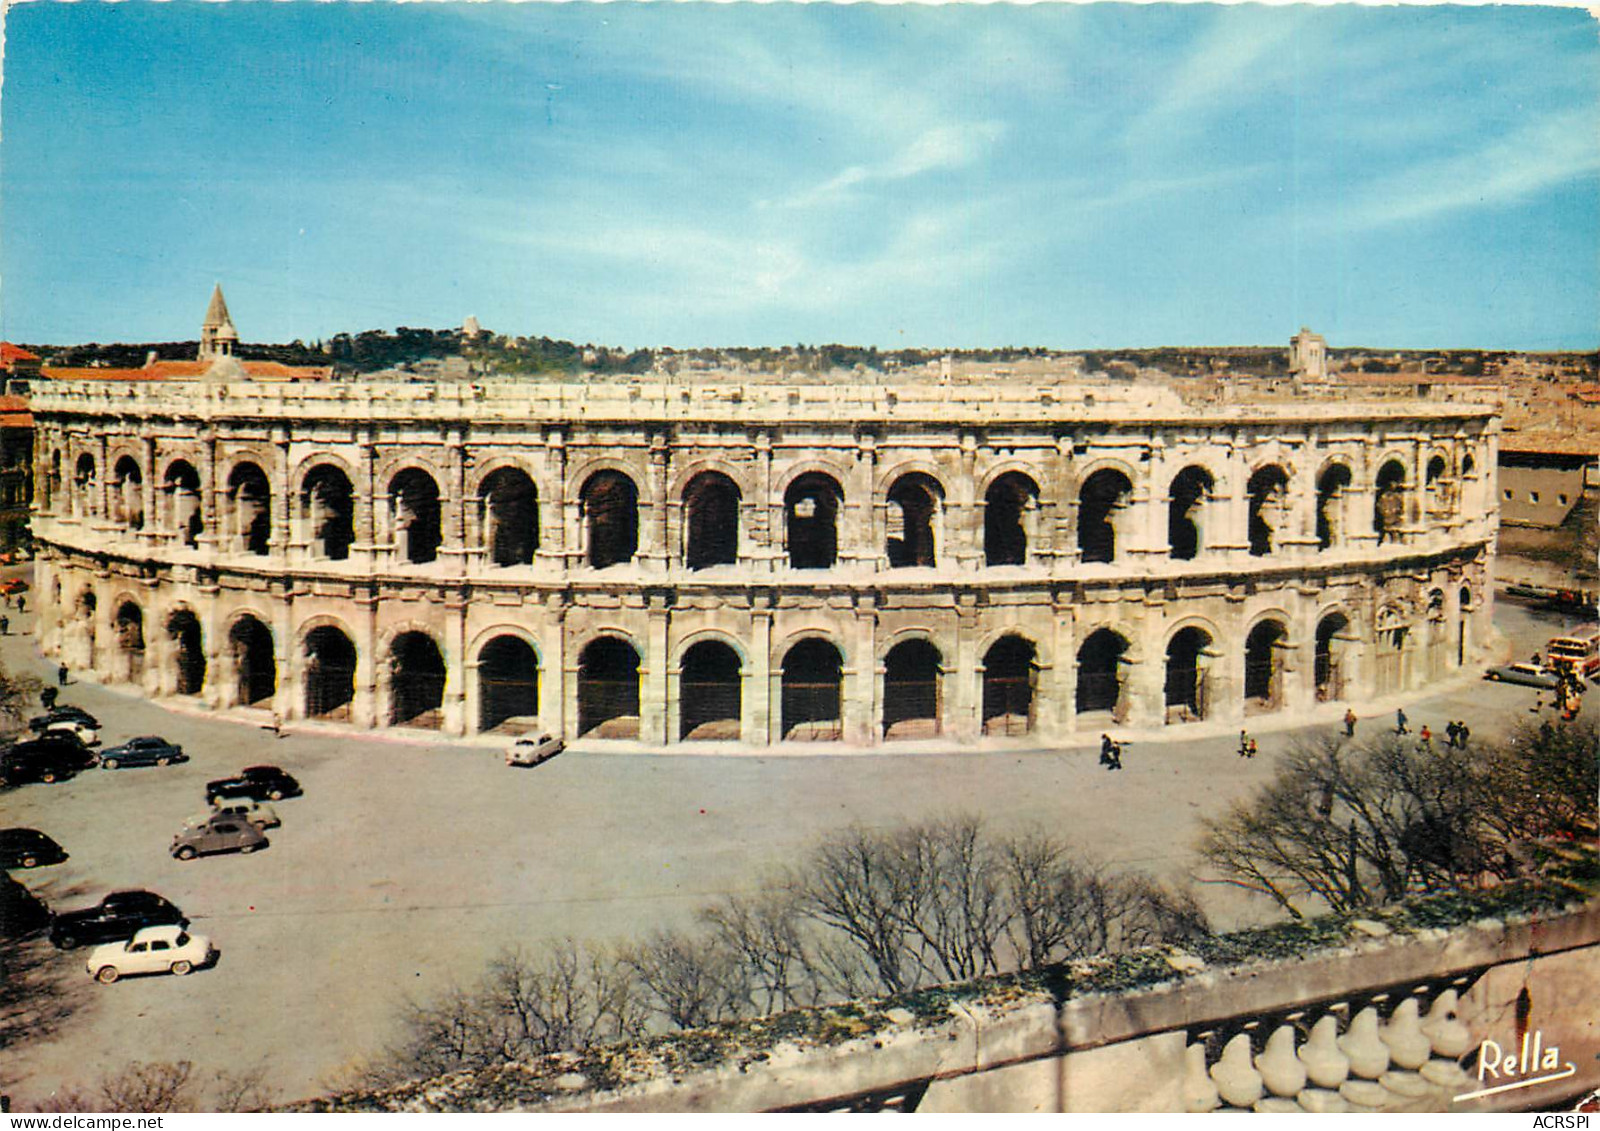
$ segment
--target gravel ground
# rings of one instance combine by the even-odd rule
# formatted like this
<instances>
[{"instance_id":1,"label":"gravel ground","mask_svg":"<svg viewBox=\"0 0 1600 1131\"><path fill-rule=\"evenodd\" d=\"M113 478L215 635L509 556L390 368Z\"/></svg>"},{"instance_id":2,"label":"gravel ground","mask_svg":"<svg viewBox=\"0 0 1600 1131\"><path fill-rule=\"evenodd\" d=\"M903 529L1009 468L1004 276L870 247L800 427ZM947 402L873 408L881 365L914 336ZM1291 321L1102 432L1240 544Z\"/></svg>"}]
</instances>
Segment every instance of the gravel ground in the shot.
<instances>
[{"instance_id":1,"label":"gravel ground","mask_svg":"<svg viewBox=\"0 0 1600 1131\"><path fill-rule=\"evenodd\" d=\"M61 696L101 717L107 746L137 734L160 734L183 745L194 761L177 767L88 772L66 784L27 786L0 797L0 824L38 827L73 854L64 865L16 874L55 908L85 906L115 887L146 887L176 901L222 952L218 966L183 979L156 977L95 986L82 971L84 950L60 957L81 979L81 1007L57 1037L12 1050L1 1074L18 1107L132 1061L190 1060L201 1070L265 1065L280 1098L305 1096L391 1038L398 1006L472 979L501 947L552 938L621 939L685 921L715 894L758 891L770 869L795 861L820 834L854 822L883 827L952 812L982 813L996 828L1049 827L1102 857L1180 878L1188 872L1197 823L1268 777L1289 735L1262 729L1261 758L1240 760L1231 735L1132 746L1121 774L1100 769L1095 750L776 756L661 756L576 749L534 770L509 770L496 749L310 732L279 738L257 727L164 710L130 694L76 683ZM301 779L306 796L275 805L284 822L265 851L178 863L166 851L183 818L204 810L203 782L257 762L279 763ZM1473 681L1407 707L1414 726L1465 717L1482 739L1501 721L1525 717L1531 691ZM1569 622L1502 603L1498 623L1520 657ZM1224 926L1264 916L1270 908L1214 885L1204 895ZM0 637L0 656L11 671L46 672L29 637Z\"/></svg>"}]
</instances>

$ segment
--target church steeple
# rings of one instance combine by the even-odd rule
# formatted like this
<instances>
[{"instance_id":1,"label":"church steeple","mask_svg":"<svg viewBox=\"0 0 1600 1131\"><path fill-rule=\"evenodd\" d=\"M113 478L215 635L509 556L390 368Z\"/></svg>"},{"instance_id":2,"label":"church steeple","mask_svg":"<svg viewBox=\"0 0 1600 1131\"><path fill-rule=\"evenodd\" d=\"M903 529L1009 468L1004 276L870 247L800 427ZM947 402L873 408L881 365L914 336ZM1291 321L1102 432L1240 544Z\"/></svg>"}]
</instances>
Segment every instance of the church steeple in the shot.
<instances>
[{"instance_id":1,"label":"church steeple","mask_svg":"<svg viewBox=\"0 0 1600 1131\"><path fill-rule=\"evenodd\" d=\"M238 340L238 333L231 320L219 282L214 288L202 327L198 359L203 361L231 355Z\"/></svg>"}]
</instances>

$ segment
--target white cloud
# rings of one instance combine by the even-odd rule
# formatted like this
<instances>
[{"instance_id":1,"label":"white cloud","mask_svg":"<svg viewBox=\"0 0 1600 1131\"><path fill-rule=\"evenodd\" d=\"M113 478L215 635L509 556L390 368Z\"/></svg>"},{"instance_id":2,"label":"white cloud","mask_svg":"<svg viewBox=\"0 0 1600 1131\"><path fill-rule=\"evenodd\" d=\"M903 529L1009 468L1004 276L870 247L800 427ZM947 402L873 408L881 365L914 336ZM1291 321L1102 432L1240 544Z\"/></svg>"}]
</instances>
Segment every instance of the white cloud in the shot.
<instances>
[{"instance_id":1,"label":"white cloud","mask_svg":"<svg viewBox=\"0 0 1600 1131\"><path fill-rule=\"evenodd\" d=\"M970 166L981 160L1007 131L1002 122L989 121L967 124L951 124L925 129L885 160L875 165L851 165L819 184L772 204L786 208L803 208L837 200L855 187L873 182L894 182L933 172L954 170Z\"/></svg>"}]
</instances>

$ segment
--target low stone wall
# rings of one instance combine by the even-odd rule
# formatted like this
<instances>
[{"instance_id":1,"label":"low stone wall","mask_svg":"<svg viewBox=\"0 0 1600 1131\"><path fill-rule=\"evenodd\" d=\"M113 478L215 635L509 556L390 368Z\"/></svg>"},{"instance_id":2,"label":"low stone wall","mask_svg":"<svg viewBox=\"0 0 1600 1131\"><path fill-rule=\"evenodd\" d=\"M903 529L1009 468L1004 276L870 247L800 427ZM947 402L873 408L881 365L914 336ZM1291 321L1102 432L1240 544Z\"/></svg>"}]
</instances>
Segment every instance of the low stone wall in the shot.
<instances>
[{"instance_id":1,"label":"low stone wall","mask_svg":"<svg viewBox=\"0 0 1600 1131\"><path fill-rule=\"evenodd\" d=\"M885 1002L848 1004L450 1076L378 1093L348 1094L296 1105L301 1110L494 1110L721 1111L806 1110L1031 1111L1325 1111L1520 1110L1553 1104L1600 1086L1600 1026L1589 1003L1600 980L1600 900L1563 905L1546 891L1519 888L1417 901L1364 919L1332 918L1210 938L1182 952L1164 947L1082 962L1044 972L916 993Z\"/></svg>"}]
</instances>

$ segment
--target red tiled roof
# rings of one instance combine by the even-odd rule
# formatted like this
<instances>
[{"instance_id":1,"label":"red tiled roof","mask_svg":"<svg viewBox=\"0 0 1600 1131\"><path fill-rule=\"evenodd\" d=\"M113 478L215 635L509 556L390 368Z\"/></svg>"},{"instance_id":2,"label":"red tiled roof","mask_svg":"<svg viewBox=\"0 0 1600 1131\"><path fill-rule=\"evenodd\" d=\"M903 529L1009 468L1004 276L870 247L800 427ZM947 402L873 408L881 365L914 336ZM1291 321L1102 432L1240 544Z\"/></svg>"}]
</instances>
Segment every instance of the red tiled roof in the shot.
<instances>
[{"instance_id":1,"label":"red tiled roof","mask_svg":"<svg viewBox=\"0 0 1600 1131\"><path fill-rule=\"evenodd\" d=\"M198 378L204 376L214 362L208 361L160 360L138 368L81 367L65 368L46 367L41 372L44 377L55 380L141 381ZM289 366L275 361L243 360L240 364L247 379L282 380L325 380L331 375L331 366Z\"/></svg>"},{"instance_id":2,"label":"red tiled roof","mask_svg":"<svg viewBox=\"0 0 1600 1131\"><path fill-rule=\"evenodd\" d=\"M9 429L31 430L33 426L33 419L30 413L0 413L0 430Z\"/></svg>"},{"instance_id":3,"label":"red tiled roof","mask_svg":"<svg viewBox=\"0 0 1600 1131\"><path fill-rule=\"evenodd\" d=\"M8 342L0 342L0 364L8 364L18 361L35 361L39 360L38 356L25 349Z\"/></svg>"}]
</instances>

